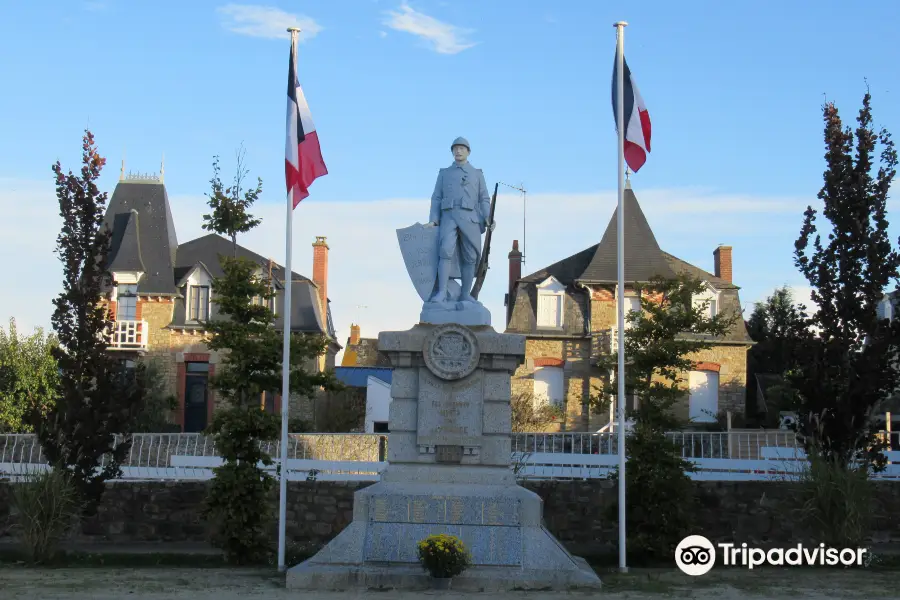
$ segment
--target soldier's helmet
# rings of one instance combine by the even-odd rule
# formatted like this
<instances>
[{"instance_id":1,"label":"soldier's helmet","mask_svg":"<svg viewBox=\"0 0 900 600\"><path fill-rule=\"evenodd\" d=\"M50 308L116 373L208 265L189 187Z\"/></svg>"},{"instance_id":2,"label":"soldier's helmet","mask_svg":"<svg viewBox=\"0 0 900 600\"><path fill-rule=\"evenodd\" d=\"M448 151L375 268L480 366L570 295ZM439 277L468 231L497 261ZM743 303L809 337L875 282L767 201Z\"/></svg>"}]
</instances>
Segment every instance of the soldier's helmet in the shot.
<instances>
[{"instance_id":1,"label":"soldier's helmet","mask_svg":"<svg viewBox=\"0 0 900 600\"><path fill-rule=\"evenodd\" d=\"M468 141L463 137L459 137L455 139L451 145L451 150L454 146L458 145L461 145L465 147L471 152L471 149Z\"/></svg>"}]
</instances>

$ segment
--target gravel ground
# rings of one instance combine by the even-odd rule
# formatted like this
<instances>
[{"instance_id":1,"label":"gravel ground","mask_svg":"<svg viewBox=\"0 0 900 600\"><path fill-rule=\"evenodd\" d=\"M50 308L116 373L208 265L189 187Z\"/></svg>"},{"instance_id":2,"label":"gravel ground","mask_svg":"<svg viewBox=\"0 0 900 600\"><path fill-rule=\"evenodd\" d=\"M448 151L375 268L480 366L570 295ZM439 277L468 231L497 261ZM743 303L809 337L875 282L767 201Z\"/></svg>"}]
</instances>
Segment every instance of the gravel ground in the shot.
<instances>
[{"instance_id":1,"label":"gravel ground","mask_svg":"<svg viewBox=\"0 0 900 600\"><path fill-rule=\"evenodd\" d=\"M7 567L0 569L0 596L3 600L24 599L108 600L128 598L134 600L236 600L246 598L302 598L306 600L343 600L379 597L385 600L411 600L425 596L432 598L461 598L475 596L500 600L524 599L535 600L599 597L606 599L626 599L694 598L703 600L761 598L772 600L814 600L896 598L896 572L870 571L766 569L762 570L714 572L694 580L673 570L657 571L635 571L627 575L603 574L604 591L591 593L511 592L503 594L466 594L447 592L294 592L284 589L283 578L272 571L228 569L189 569L165 568L118 569L104 568L44 569Z\"/></svg>"}]
</instances>

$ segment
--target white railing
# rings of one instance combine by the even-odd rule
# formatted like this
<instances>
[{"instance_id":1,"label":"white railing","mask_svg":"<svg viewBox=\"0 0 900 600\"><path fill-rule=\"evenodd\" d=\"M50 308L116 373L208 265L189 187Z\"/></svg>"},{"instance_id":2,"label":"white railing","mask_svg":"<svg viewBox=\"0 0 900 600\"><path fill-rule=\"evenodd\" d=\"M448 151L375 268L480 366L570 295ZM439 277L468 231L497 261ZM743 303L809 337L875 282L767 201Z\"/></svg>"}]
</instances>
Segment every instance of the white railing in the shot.
<instances>
[{"instance_id":1,"label":"white railing","mask_svg":"<svg viewBox=\"0 0 900 600\"><path fill-rule=\"evenodd\" d=\"M156 434L133 434L131 448L122 463L122 480L154 480L207 479L213 476L213 468L222 463L212 439L201 434L188 433ZM341 466L330 469L340 473L355 474L373 472L372 465L383 461L387 455L387 436L376 434L290 434L288 451L288 478L306 478L311 469L328 472L328 462L341 462ZM28 434L0 434L0 474L19 475L39 469L47 468L48 461L36 436ZM277 460L281 454L280 441L260 443L261 449ZM274 471L277 465L265 467ZM116 444L123 438L117 437Z\"/></svg>"},{"instance_id":2,"label":"white railing","mask_svg":"<svg viewBox=\"0 0 900 600\"><path fill-rule=\"evenodd\" d=\"M803 452L793 432L777 430L741 431L726 432L669 432L668 438L681 447L682 457L696 465L698 471L690 474L693 479L755 479L790 478L805 462ZM511 440L511 463L521 479L589 479L606 477L617 464L617 434L613 433L515 433ZM311 433L290 435L287 466L288 479L351 480L377 481L386 465L388 434L333 434ZM134 434L129 452L123 462L121 480L205 480L214 476L213 469L222 463L212 439L200 434ZM36 437L28 434L0 434L0 476L17 477L31 471L47 468L47 460ZM893 479L900 477L900 452L887 452L891 464L885 473L872 475L878 478ZM280 442L268 442L260 445L276 462L267 469L275 475L280 461Z\"/></svg>"},{"instance_id":3,"label":"white railing","mask_svg":"<svg viewBox=\"0 0 900 600\"><path fill-rule=\"evenodd\" d=\"M114 322L113 329L109 346L109 350L143 350L147 348L149 335L149 331L147 321L141 320L118 320Z\"/></svg>"}]
</instances>

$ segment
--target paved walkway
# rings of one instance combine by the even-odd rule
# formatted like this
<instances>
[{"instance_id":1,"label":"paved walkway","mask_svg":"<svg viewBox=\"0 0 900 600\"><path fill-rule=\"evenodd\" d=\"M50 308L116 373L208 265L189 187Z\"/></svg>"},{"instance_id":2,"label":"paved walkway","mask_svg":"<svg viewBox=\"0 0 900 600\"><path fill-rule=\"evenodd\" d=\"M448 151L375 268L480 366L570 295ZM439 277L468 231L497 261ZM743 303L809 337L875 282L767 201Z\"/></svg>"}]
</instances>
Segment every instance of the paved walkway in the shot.
<instances>
[{"instance_id":1,"label":"paved walkway","mask_svg":"<svg viewBox=\"0 0 900 600\"><path fill-rule=\"evenodd\" d=\"M67 569L41 569L0 567L0 596L5 600L31 599L52 600L235 600L246 598L325 600L373 599L373 595L388 600L413 600L419 598L479 598L503 600L544 600L589 598L594 597L613 600L660 600L664 598L695 598L701 600L726 599L813 600L897 598L895 572L831 569L802 570L776 569L718 572L694 580L674 571L637 571L625 576L612 574L604 576L605 589L601 592L583 593L513 592L502 594L464 594L451 592L354 592L350 593L290 592L283 587L283 578L272 571L228 569L113 569L91 568Z\"/></svg>"}]
</instances>

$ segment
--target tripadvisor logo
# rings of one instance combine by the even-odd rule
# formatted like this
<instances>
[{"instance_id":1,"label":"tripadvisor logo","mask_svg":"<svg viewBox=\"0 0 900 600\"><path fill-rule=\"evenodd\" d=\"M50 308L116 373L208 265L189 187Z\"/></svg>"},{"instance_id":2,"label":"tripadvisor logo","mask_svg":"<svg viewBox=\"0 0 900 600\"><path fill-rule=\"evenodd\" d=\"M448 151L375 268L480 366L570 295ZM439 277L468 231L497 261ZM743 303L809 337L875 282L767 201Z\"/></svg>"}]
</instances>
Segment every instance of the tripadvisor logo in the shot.
<instances>
[{"instance_id":1,"label":"tripadvisor logo","mask_svg":"<svg viewBox=\"0 0 900 600\"><path fill-rule=\"evenodd\" d=\"M723 566L743 566L749 569L763 565L778 566L798 566L807 565L830 566L862 566L867 549L861 548L839 548L827 547L823 544L813 547L805 547L801 544L788 548L774 548L767 550L761 548L749 547L745 542L738 546L733 543L720 543L715 546L704 536L693 535L684 538L675 549L675 561L680 570L689 576L699 576L708 573L714 566L719 555Z\"/></svg>"}]
</instances>

